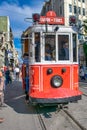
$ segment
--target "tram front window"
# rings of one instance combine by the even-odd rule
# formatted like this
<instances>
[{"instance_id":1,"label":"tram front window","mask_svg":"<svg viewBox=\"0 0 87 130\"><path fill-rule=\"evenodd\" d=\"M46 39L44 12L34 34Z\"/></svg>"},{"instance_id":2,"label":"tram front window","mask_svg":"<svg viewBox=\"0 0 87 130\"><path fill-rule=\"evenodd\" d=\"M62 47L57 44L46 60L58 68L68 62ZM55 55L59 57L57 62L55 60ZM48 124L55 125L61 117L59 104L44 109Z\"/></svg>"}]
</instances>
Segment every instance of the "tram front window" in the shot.
<instances>
[{"instance_id":1,"label":"tram front window","mask_svg":"<svg viewBox=\"0 0 87 130\"><path fill-rule=\"evenodd\" d=\"M55 35L49 35L49 34L45 36L45 61L51 61L56 59L55 52L56 51L55 44Z\"/></svg>"},{"instance_id":2,"label":"tram front window","mask_svg":"<svg viewBox=\"0 0 87 130\"><path fill-rule=\"evenodd\" d=\"M58 35L58 56L59 60L69 60L69 35Z\"/></svg>"}]
</instances>

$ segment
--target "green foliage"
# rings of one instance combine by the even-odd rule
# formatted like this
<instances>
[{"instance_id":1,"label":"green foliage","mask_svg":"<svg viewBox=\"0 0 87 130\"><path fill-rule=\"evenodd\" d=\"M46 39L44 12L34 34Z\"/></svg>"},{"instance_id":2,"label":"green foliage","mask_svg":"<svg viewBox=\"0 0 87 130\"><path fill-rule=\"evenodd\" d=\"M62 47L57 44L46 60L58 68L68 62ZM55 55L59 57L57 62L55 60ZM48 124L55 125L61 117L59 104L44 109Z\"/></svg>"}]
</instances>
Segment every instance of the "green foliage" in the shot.
<instances>
[{"instance_id":1,"label":"green foliage","mask_svg":"<svg viewBox=\"0 0 87 130\"><path fill-rule=\"evenodd\" d=\"M84 42L83 47L83 51L84 49L85 56L87 56L87 42Z\"/></svg>"},{"instance_id":2,"label":"green foliage","mask_svg":"<svg viewBox=\"0 0 87 130\"><path fill-rule=\"evenodd\" d=\"M83 22L83 25L85 33L87 33L87 20L86 18Z\"/></svg>"}]
</instances>

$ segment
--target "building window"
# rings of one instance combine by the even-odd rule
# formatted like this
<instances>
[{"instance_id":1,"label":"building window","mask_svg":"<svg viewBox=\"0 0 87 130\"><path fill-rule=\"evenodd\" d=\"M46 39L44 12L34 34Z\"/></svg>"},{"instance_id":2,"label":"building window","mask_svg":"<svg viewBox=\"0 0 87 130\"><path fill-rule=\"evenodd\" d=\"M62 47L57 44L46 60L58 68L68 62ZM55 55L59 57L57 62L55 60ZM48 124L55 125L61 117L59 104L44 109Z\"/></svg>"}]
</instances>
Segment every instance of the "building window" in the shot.
<instances>
[{"instance_id":1,"label":"building window","mask_svg":"<svg viewBox=\"0 0 87 130\"><path fill-rule=\"evenodd\" d=\"M85 3L85 0L82 0L83 3Z\"/></svg>"},{"instance_id":2,"label":"building window","mask_svg":"<svg viewBox=\"0 0 87 130\"><path fill-rule=\"evenodd\" d=\"M76 22L76 16L72 15L70 16L69 17L69 25L71 26L76 25L77 20Z\"/></svg>"},{"instance_id":3,"label":"building window","mask_svg":"<svg viewBox=\"0 0 87 130\"><path fill-rule=\"evenodd\" d=\"M73 5L69 4L69 12L72 12L72 6Z\"/></svg>"},{"instance_id":4,"label":"building window","mask_svg":"<svg viewBox=\"0 0 87 130\"><path fill-rule=\"evenodd\" d=\"M83 7L82 12L85 17L85 8L84 9Z\"/></svg>"},{"instance_id":5,"label":"building window","mask_svg":"<svg viewBox=\"0 0 87 130\"><path fill-rule=\"evenodd\" d=\"M78 7L74 6L74 14L78 13L77 12L77 8Z\"/></svg>"},{"instance_id":6,"label":"building window","mask_svg":"<svg viewBox=\"0 0 87 130\"><path fill-rule=\"evenodd\" d=\"M81 7L78 7L78 13L81 14Z\"/></svg>"},{"instance_id":7,"label":"building window","mask_svg":"<svg viewBox=\"0 0 87 130\"><path fill-rule=\"evenodd\" d=\"M76 0L74 0L74 4L76 4Z\"/></svg>"},{"instance_id":8,"label":"building window","mask_svg":"<svg viewBox=\"0 0 87 130\"><path fill-rule=\"evenodd\" d=\"M62 15L62 6L60 6L60 15Z\"/></svg>"}]
</instances>

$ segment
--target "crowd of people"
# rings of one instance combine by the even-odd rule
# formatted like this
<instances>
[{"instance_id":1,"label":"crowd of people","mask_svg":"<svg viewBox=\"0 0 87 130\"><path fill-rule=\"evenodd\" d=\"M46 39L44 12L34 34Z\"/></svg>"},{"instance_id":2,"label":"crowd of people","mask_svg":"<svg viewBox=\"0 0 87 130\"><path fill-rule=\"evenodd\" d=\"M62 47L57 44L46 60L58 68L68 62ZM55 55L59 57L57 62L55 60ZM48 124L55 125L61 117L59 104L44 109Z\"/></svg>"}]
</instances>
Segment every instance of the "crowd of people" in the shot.
<instances>
[{"instance_id":1,"label":"crowd of people","mask_svg":"<svg viewBox=\"0 0 87 130\"><path fill-rule=\"evenodd\" d=\"M9 84L11 84L13 80L19 80L20 70L19 66L18 65L14 68L9 66L4 68L2 67L0 67L0 107L3 107L4 105L4 92L5 88L9 86ZM0 123L1 123L5 120L3 118L0 118Z\"/></svg>"}]
</instances>

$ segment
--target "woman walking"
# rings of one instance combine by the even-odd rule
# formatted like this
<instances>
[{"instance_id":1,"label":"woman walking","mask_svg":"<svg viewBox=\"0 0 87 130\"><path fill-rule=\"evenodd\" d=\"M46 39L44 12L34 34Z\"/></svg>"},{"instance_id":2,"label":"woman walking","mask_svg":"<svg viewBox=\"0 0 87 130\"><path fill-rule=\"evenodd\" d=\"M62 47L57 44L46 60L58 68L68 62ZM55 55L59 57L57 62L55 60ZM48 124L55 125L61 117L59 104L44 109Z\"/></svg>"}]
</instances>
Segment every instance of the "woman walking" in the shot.
<instances>
[{"instance_id":1,"label":"woman walking","mask_svg":"<svg viewBox=\"0 0 87 130\"><path fill-rule=\"evenodd\" d=\"M4 79L2 71L1 73L1 68L0 70L0 107L2 107L4 103ZM0 118L0 122L1 124L4 120L4 118Z\"/></svg>"},{"instance_id":2,"label":"woman walking","mask_svg":"<svg viewBox=\"0 0 87 130\"><path fill-rule=\"evenodd\" d=\"M0 69L0 106L3 106L4 102L4 78L2 73Z\"/></svg>"}]
</instances>

